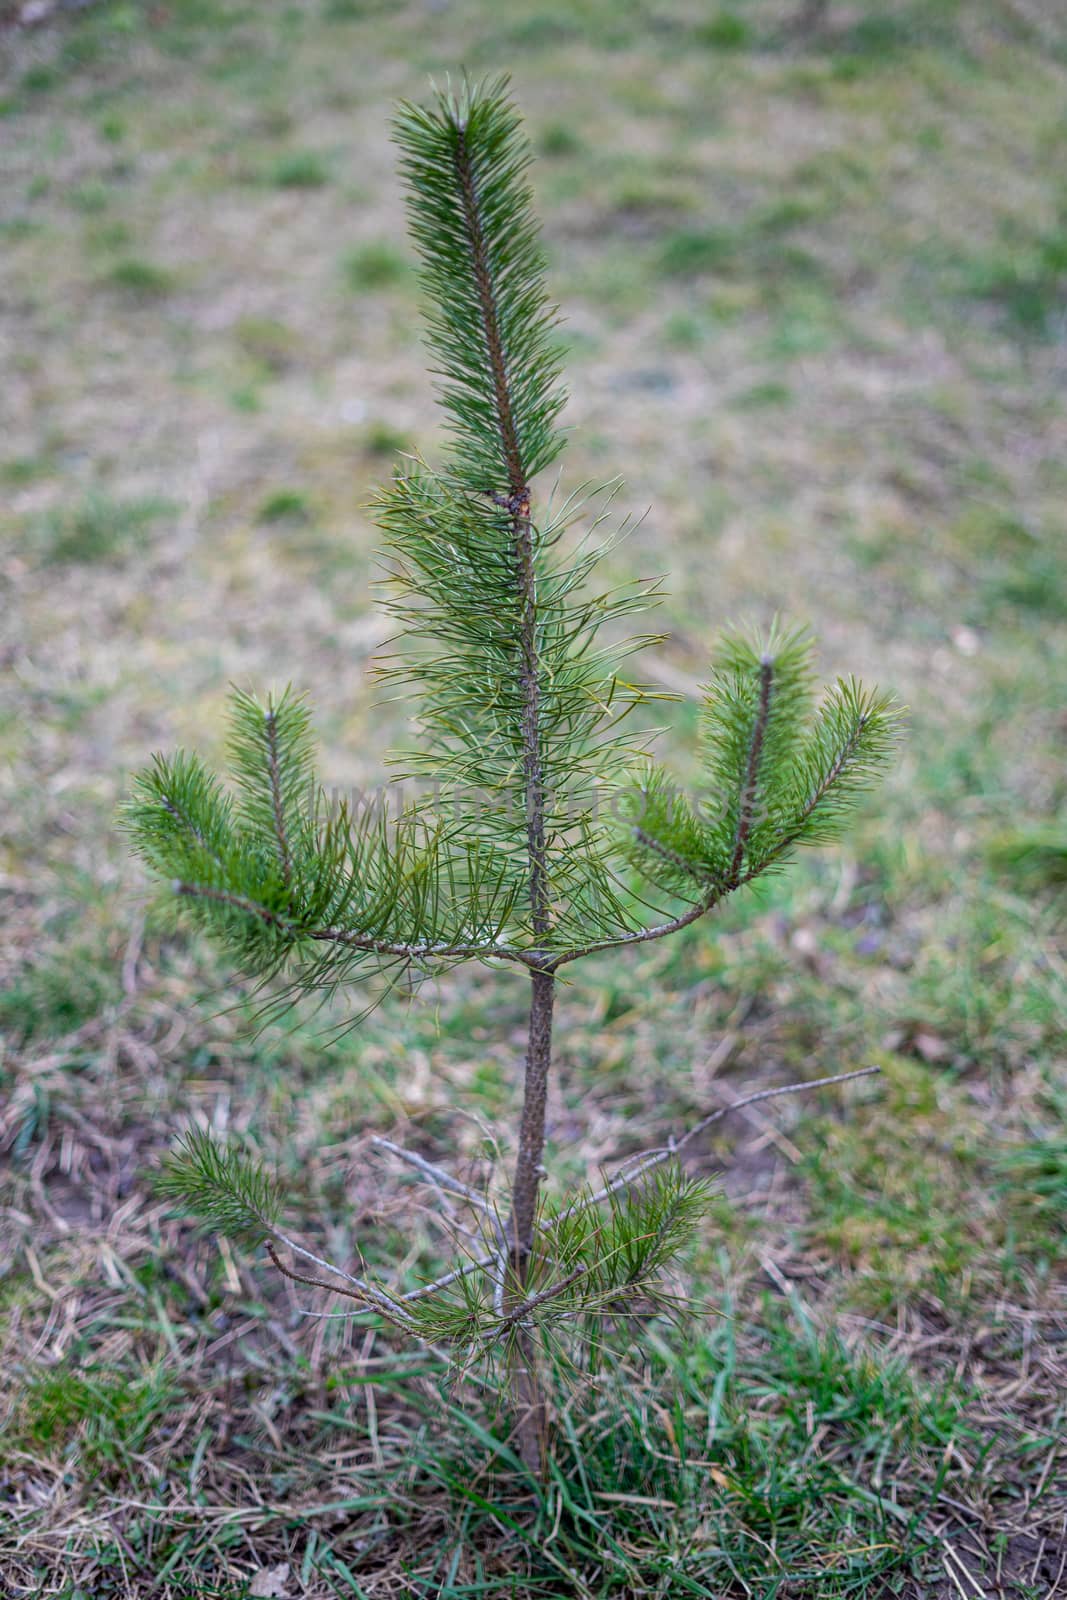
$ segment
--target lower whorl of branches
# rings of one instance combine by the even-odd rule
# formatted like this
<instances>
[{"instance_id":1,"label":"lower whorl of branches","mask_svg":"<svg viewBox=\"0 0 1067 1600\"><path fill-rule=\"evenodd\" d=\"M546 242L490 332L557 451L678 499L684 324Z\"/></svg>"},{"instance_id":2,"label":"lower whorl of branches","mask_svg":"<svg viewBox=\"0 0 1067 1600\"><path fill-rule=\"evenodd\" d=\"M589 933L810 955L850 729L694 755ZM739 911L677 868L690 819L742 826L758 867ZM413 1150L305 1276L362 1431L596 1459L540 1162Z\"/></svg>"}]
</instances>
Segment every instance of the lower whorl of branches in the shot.
<instances>
[{"instance_id":1,"label":"lower whorl of branches","mask_svg":"<svg viewBox=\"0 0 1067 1600\"><path fill-rule=\"evenodd\" d=\"M192 1212L202 1224L248 1247L263 1242L274 1265L290 1280L353 1302L349 1316L378 1316L401 1334L449 1351L460 1365L497 1347L506 1355L521 1340L525 1353L555 1331L573 1331L593 1318L618 1314L639 1297L647 1310L665 1298L664 1274L685 1250L714 1193L707 1180L687 1176L680 1163L685 1150L703 1131L727 1115L755 1103L839 1085L878 1073L874 1065L854 1072L761 1090L718 1108L655 1148L631 1157L604 1184L581 1191L556 1210L536 1209L520 1292L504 1296L515 1269L513 1243L495 1198L391 1140L374 1135L371 1143L415 1171L419 1179L469 1209L475 1227L457 1264L435 1278L407 1289L354 1274L313 1251L281 1229L282 1191L250 1151L222 1145L203 1129L191 1129L173 1153L157 1186L160 1194ZM314 1274L285 1262L283 1252L316 1269Z\"/></svg>"}]
</instances>

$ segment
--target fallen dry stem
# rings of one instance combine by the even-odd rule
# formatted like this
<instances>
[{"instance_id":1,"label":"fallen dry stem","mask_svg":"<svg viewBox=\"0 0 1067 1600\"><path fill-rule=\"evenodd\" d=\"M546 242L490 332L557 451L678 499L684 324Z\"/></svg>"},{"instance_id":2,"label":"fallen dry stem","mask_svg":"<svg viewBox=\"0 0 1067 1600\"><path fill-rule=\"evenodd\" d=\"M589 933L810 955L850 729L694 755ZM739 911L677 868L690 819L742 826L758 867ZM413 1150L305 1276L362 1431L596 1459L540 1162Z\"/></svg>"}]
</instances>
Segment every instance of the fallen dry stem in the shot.
<instances>
[{"instance_id":1,"label":"fallen dry stem","mask_svg":"<svg viewBox=\"0 0 1067 1600\"><path fill-rule=\"evenodd\" d=\"M646 1172L670 1159L710 1126L731 1113L758 1102L826 1087L876 1074L882 1070L878 1065L873 1065L847 1073L766 1089L741 1098L710 1113L677 1138L672 1136L664 1147L632 1157L639 1163L634 1169L619 1174L601 1189L574 1202L544 1227L544 1231L551 1231L566 1220L598 1205L634 1182Z\"/></svg>"}]
</instances>

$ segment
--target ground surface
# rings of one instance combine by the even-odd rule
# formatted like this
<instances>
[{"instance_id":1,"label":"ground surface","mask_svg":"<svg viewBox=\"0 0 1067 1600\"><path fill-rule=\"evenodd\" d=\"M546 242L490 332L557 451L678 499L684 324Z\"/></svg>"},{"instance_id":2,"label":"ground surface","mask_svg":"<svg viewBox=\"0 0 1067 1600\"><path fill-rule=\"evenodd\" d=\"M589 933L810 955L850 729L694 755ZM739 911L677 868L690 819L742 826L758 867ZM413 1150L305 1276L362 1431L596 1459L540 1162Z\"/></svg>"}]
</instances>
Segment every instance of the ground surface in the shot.
<instances>
[{"instance_id":1,"label":"ground surface","mask_svg":"<svg viewBox=\"0 0 1067 1600\"><path fill-rule=\"evenodd\" d=\"M22 28L0 7L4 422L0 444L0 1147L1 1151L0 1591L13 1596L374 1595L1050 1596L1067 1593L1064 1070L1064 768L1067 269L1067 25L1041 0L855 4L445 4L104 3ZM670 574L649 675L684 693L701 679L709 638L726 619L784 612L815 625L825 667L896 687L912 713L900 769L844 845L813 856L707 931L584 971L564 998L551 1126L554 1174L575 1179L756 1085L881 1064L882 1078L722 1122L696 1165L721 1174L722 1196L691 1268L692 1322L659 1331L618 1392L571 1398L556 1478L538 1502L490 1446L471 1395L442 1417L434 1360L392 1350L381 1332L299 1313L328 1301L198 1237L152 1194L152 1173L191 1116L248 1136L287 1181L293 1225L337 1254L432 1262L434 1231L412 1237L405 1188L367 1153L363 1132L405 1125L429 1155L473 1169L514 1108L523 985L464 972L414 1007L391 1004L326 1051L319 1018L253 1035L251 1006L204 945L160 931L113 822L130 770L181 742L218 757L227 682L311 688L330 781L368 785L404 729L404 707L382 707L367 668L381 637L366 500L398 449L435 440L386 118L391 100L462 67L511 70L539 155L535 183L570 348L570 483L626 471L623 507L651 513L617 559L620 571ZM663 745L685 769L694 717L679 705Z\"/></svg>"}]
</instances>

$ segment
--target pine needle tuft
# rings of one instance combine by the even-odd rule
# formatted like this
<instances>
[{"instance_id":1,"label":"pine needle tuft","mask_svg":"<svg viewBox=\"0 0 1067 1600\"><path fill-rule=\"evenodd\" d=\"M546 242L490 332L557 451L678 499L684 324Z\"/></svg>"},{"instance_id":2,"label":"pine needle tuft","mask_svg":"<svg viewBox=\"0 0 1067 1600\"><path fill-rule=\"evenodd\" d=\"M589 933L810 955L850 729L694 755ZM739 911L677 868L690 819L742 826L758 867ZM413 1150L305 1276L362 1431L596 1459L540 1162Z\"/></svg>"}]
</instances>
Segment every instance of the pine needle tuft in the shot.
<instances>
[{"instance_id":1,"label":"pine needle tuft","mask_svg":"<svg viewBox=\"0 0 1067 1600\"><path fill-rule=\"evenodd\" d=\"M160 1196L177 1202L205 1227L249 1248L256 1245L273 1232L281 1207L281 1195L275 1180L252 1156L232 1146L223 1146L205 1129L193 1128L187 1133L167 1163L155 1187Z\"/></svg>"},{"instance_id":2,"label":"pine needle tuft","mask_svg":"<svg viewBox=\"0 0 1067 1600\"><path fill-rule=\"evenodd\" d=\"M528 496L530 480L559 454L564 440L555 424L565 400L555 314L544 285L544 259L525 175L532 154L508 95L508 79L502 77L440 95L432 107L401 104L393 128L402 154L401 171L409 188L409 228L420 256L429 346L437 364L440 397L451 424L453 445L450 473L475 495Z\"/></svg>"}]
</instances>

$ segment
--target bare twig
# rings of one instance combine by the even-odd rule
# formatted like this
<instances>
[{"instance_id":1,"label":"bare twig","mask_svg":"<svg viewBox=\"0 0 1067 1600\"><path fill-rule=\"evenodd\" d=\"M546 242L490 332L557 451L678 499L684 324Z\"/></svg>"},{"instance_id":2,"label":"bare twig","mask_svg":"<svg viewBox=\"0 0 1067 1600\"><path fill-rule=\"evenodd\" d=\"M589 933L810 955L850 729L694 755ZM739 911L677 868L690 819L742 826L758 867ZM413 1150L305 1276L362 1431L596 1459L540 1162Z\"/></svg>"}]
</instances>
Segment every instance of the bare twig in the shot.
<instances>
[{"instance_id":1,"label":"bare twig","mask_svg":"<svg viewBox=\"0 0 1067 1600\"><path fill-rule=\"evenodd\" d=\"M446 1287L456 1281L492 1266L499 1259L499 1252L494 1252L480 1257L457 1268L424 1285L401 1296L401 1300L406 1303L422 1299Z\"/></svg>"},{"instance_id":2,"label":"bare twig","mask_svg":"<svg viewBox=\"0 0 1067 1600\"><path fill-rule=\"evenodd\" d=\"M414 1152L408 1150L381 1136L374 1135L371 1140L375 1145L386 1150L423 1173L433 1183L464 1198L484 1213L495 1217L494 1209L489 1201L475 1190L454 1177L445 1170L429 1162Z\"/></svg>"},{"instance_id":3,"label":"bare twig","mask_svg":"<svg viewBox=\"0 0 1067 1600\"><path fill-rule=\"evenodd\" d=\"M386 1294L370 1285L361 1285L358 1290L290 1270L281 1260L272 1241L267 1241L266 1248L272 1262L283 1275L293 1281L332 1292L363 1303L366 1309L377 1312L408 1333L418 1332L412 1319L408 1318Z\"/></svg>"},{"instance_id":4,"label":"bare twig","mask_svg":"<svg viewBox=\"0 0 1067 1600\"><path fill-rule=\"evenodd\" d=\"M362 1280L322 1258L282 1233L261 1216L260 1220L266 1231L278 1242L296 1254L327 1271L334 1273L355 1287L366 1292L371 1287Z\"/></svg>"},{"instance_id":5,"label":"bare twig","mask_svg":"<svg viewBox=\"0 0 1067 1600\"><path fill-rule=\"evenodd\" d=\"M612 949L654 941L680 931L708 913L722 896L724 891L716 885L702 900L674 919L650 927L592 942L579 948L568 950L554 958L554 969L568 962Z\"/></svg>"},{"instance_id":6,"label":"bare twig","mask_svg":"<svg viewBox=\"0 0 1067 1600\"><path fill-rule=\"evenodd\" d=\"M382 940L372 936L333 927L303 928L296 922L246 896L215 886L177 879L173 884L173 893L185 898L206 900L223 905L253 917L293 938L300 937L316 942L335 944L377 955L412 961L435 960L510 960L535 968L543 958L536 952L529 952L490 943L441 941L424 943Z\"/></svg>"},{"instance_id":7,"label":"bare twig","mask_svg":"<svg viewBox=\"0 0 1067 1600\"><path fill-rule=\"evenodd\" d=\"M377 954L415 960L434 958L443 960L488 959L513 960L529 966L535 965L535 953L488 943L416 943L390 942L336 928L325 928L308 932L306 937L319 942L335 943Z\"/></svg>"},{"instance_id":8,"label":"bare twig","mask_svg":"<svg viewBox=\"0 0 1067 1600\"><path fill-rule=\"evenodd\" d=\"M639 1164L632 1169L621 1172L600 1190L574 1202L545 1226L547 1231L551 1231L570 1218L602 1203L615 1193L633 1183L646 1172L670 1159L707 1128L732 1112L762 1101L830 1086L880 1073L881 1067L872 1065L852 1072L766 1089L737 1100L708 1114L677 1138L671 1137L666 1146L633 1157Z\"/></svg>"}]
</instances>

